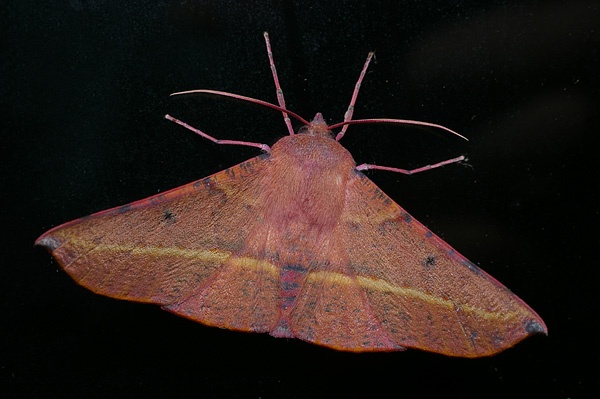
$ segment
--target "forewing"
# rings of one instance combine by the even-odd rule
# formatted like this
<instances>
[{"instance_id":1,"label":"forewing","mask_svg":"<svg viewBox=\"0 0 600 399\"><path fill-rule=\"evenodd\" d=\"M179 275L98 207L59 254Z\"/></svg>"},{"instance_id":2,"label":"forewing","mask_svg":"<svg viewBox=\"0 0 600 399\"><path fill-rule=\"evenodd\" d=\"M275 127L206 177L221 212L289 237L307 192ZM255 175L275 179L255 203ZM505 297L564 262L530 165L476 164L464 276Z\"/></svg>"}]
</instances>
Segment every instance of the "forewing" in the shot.
<instances>
[{"instance_id":1,"label":"forewing","mask_svg":"<svg viewBox=\"0 0 600 399\"><path fill-rule=\"evenodd\" d=\"M263 155L203 179L149 198L88 216L57 227L42 235L36 242L49 250L63 268L80 284L97 293L117 298L159 304L174 312L211 325L249 330L255 326L270 326L276 322L278 297L276 284L268 285L272 278L272 270L249 267L239 260L239 254L244 252L244 243L253 226L261 222L261 214L255 210L260 191L261 173L269 155ZM217 299L208 299L192 307L181 304L212 289L213 284L230 285ZM260 314L258 322L250 315L246 315L243 324L231 322L257 301L261 301L260 305L266 314ZM253 271L255 284L249 284L250 290L241 290L244 281L248 282L248 270ZM213 312L219 306L230 314L220 315Z\"/></svg>"},{"instance_id":2,"label":"forewing","mask_svg":"<svg viewBox=\"0 0 600 399\"><path fill-rule=\"evenodd\" d=\"M505 287L465 258L411 216L381 191L376 185L359 171L348 182L346 204L339 227L340 245L346 249L351 270L350 276L359 284L366 297L365 307L370 310L387 336L398 345L442 353L447 355L472 357L490 355L509 347L531 334L546 333L546 328L540 317L520 299Z\"/></svg>"}]
</instances>

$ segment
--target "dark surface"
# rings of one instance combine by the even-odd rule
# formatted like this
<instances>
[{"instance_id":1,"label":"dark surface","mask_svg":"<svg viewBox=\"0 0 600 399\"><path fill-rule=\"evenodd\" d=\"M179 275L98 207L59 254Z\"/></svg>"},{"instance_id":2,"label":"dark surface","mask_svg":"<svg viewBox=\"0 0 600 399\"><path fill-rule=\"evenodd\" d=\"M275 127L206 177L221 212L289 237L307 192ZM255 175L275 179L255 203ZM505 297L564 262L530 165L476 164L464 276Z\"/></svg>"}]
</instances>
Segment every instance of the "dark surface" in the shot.
<instances>
[{"instance_id":1,"label":"dark surface","mask_svg":"<svg viewBox=\"0 0 600 399\"><path fill-rule=\"evenodd\" d=\"M599 390L597 332L598 233L597 148L590 140L600 132L598 28L600 22L598 2L496 2L401 1L377 2L195 1L131 1L109 5L102 2L74 0L60 6L48 1L10 1L1 18L0 77L2 218L5 226L0 294L1 312L0 397L240 397L381 396L390 392L403 397L588 397ZM259 154L256 149L214 145L161 118L168 112L218 137L272 143L287 132L277 111L213 97L169 98L170 92L199 88L224 90L276 102L261 32L271 33L276 62L289 108L309 119L320 110L330 122L341 120L368 50L377 52L359 97L355 117L411 118L443 124L471 138L469 143L434 130L376 125L351 127L343 143L358 161L410 168L465 154L470 162L410 177L384 172L367 172L372 179L411 214L524 299L548 323L549 337L536 336L497 356L477 360L455 359L413 350L400 353L360 354L342 353L295 341L204 327L149 306L97 296L75 284L42 249L33 247L34 238L53 226L90 213L130 202L198 179Z\"/></svg>"}]
</instances>

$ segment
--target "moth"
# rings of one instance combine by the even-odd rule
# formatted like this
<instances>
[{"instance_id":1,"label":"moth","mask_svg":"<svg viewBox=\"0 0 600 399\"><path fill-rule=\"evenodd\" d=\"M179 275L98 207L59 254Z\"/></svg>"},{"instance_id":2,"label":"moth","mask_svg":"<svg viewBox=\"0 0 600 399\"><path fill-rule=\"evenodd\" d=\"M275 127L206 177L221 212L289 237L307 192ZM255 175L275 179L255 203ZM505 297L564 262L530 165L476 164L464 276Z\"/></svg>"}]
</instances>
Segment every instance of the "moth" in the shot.
<instances>
[{"instance_id":1,"label":"moth","mask_svg":"<svg viewBox=\"0 0 600 399\"><path fill-rule=\"evenodd\" d=\"M352 120L357 95L373 53L369 54L357 82L343 122L328 126L320 112L309 122L286 108L267 33L263 34L278 98L278 105L234 94L210 90L195 90L181 93L207 93L250 101L282 111L289 134L272 145L232 140L219 140L167 114L166 118L218 144L248 145L262 149L263 153L245 162L199 180L152 197L101 212L55 227L37 239L36 244L47 248L62 267L77 283L96 293L119 299L157 304L171 312L206 325L242 331L270 333L274 337L296 338L343 351L392 351L415 348L451 356L472 357L492 355L510 347L530 335L548 332L544 322L528 305L422 225L363 174L366 169L379 169L411 174L464 160L460 157L412 170L365 164L357 165L350 153L339 143L351 123L400 123L432 127L459 134L438 124L408 120L388 119ZM292 130L290 115L306 125L297 134Z\"/></svg>"}]
</instances>

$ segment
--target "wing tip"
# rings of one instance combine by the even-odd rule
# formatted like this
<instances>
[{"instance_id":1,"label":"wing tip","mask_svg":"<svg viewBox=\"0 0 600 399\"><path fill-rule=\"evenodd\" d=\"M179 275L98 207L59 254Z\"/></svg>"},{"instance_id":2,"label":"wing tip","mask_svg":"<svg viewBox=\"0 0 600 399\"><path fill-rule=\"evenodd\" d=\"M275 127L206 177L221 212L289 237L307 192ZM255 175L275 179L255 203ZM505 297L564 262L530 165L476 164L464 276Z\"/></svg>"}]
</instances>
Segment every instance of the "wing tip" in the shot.
<instances>
[{"instance_id":1,"label":"wing tip","mask_svg":"<svg viewBox=\"0 0 600 399\"><path fill-rule=\"evenodd\" d=\"M546 326L543 321L541 319L537 320L529 320L525 322L525 331L529 334L531 335L536 334L541 334L548 335L548 330Z\"/></svg>"},{"instance_id":2,"label":"wing tip","mask_svg":"<svg viewBox=\"0 0 600 399\"><path fill-rule=\"evenodd\" d=\"M61 244L62 244L60 240L52 236L45 234L36 239L36 240L34 244L38 246L41 246L47 248L48 250L52 252L61 246Z\"/></svg>"}]
</instances>

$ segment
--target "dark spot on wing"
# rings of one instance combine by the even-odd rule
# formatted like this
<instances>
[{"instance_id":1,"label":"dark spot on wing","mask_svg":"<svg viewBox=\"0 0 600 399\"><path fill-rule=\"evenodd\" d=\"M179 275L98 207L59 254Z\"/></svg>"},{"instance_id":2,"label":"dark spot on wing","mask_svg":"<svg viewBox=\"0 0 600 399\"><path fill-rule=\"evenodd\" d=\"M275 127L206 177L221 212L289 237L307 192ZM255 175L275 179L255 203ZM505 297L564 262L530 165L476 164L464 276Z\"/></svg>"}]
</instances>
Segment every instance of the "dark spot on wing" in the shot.
<instances>
[{"instance_id":1,"label":"dark spot on wing","mask_svg":"<svg viewBox=\"0 0 600 399\"><path fill-rule=\"evenodd\" d=\"M119 214L125 213L131 210L132 208L130 204L126 205L119 207L115 209L116 213Z\"/></svg>"},{"instance_id":2,"label":"dark spot on wing","mask_svg":"<svg viewBox=\"0 0 600 399\"><path fill-rule=\"evenodd\" d=\"M385 205L387 206L391 204L391 201L387 195L382 191L379 188L375 187L375 188L372 192L371 200L375 200L381 202Z\"/></svg>"},{"instance_id":3,"label":"dark spot on wing","mask_svg":"<svg viewBox=\"0 0 600 399\"><path fill-rule=\"evenodd\" d=\"M169 224L171 224L175 223L177 218L176 217L175 213L174 213L169 209L165 209L163 212L162 216L163 220L164 221Z\"/></svg>"},{"instance_id":4,"label":"dark spot on wing","mask_svg":"<svg viewBox=\"0 0 600 399\"><path fill-rule=\"evenodd\" d=\"M225 172L232 180L235 179L236 175L235 174L235 169L233 168L229 168L225 170Z\"/></svg>"},{"instance_id":5,"label":"dark spot on wing","mask_svg":"<svg viewBox=\"0 0 600 399\"><path fill-rule=\"evenodd\" d=\"M404 220L407 223L411 223L413 219L411 215L405 212L401 214L401 216Z\"/></svg>"},{"instance_id":6,"label":"dark spot on wing","mask_svg":"<svg viewBox=\"0 0 600 399\"><path fill-rule=\"evenodd\" d=\"M251 159L253 160L246 161L239 165L242 170L244 170L245 173L250 174L254 174L256 170L255 166L258 162L260 160ZM268 154L263 154L259 156L261 160L269 156Z\"/></svg>"},{"instance_id":7,"label":"dark spot on wing","mask_svg":"<svg viewBox=\"0 0 600 399\"><path fill-rule=\"evenodd\" d=\"M307 267L301 264L284 264L282 269L284 270L282 271L292 271L299 272L303 273L308 271Z\"/></svg>"},{"instance_id":8,"label":"dark spot on wing","mask_svg":"<svg viewBox=\"0 0 600 399\"><path fill-rule=\"evenodd\" d=\"M212 177L209 177L202 179L194 183L194 188L199 188L203 187L209 190L213 190L216 186L216 184L213 178Z\"/></svg>"},{"instance_id":9,"label":"dark spot on wing","mask_svg":"<svg viewBox=\"0 0 600 399\"><path fill-rule=\"evenodd\" d=\"M199 189L204 188L210 191L216 190L217 188L217 184L214 178L215 177L208 177L201 180L198 180L194 185L194 187Z\"/></svg>"},{"instance_id":10,"label":"dark spot on wing","mask_svg":"<svg viewBox=\"0 0 600 399\"><path fill-rule=\"evenodd\" d=\"M433 235L433 233L431 231L427 230L425 234L426 239L427 238L431 238Z\"/></svg>"},{"instance_id":11,"label":"dark spot on wing","mask_svg":"<svg viewBox=\"0 0 600 399\"><path fill-rule=\"evenodd\" d=\"M466 266L473 272L476 274L481 274L481 270L474 264L471 262L467 260L465 260L461 262Z\"/></svg>"},{"instance_id":12,"label":"dark spot on wing","mask_svg":"<svg viewBox=\"0 0 600 399\"><path fill-rule=\"evenodd\" d=\"M361 181L368 178L367 177L367 176L359 170L353 169L353 171Z\"/></svg>"},{"instance_id":13,"label":"dark spot on wing","mask_svg":"<svg viewBox=\"0 0 600 399\"><path fill-rule=\"evenodd\" d=\"M299 288L300 286L297 282L293 282L283 282L282 285L283 290L287 290L286 291L290 290L294 290Z\"/></svg>"},{"instance_id":14,"label":"dark spot on wing","mask_svg":"<svg viewBox=\"0 0 600 399\"><path fill-rule=\"evenodd\" d=\"M165 201L164 193L151 198L150 201L151 204L159 204Z\"/></svg>"},{"instance_id":15,"label":"dark spot on wing","mask_svg":"<svg viewBox=\"0 0 600 399\"><path fill-rule=\"evenodd\" d=\"M475 341L477 337L477 333L476 331L472 331L470 335L470 340L473 347L475 347L476 346Z\"/></svg>"},{"instance_id":16,"label":"dark spot on wing","mask_svg":"<svg viewBox=\"0 0 600 399\"><path fill-rule=\"evenodd\" d=\"M435 256L432 255L428 255L422 263L423 265L426 269L430 269L434 267L436 264L436 260Z\"/></svg>"}]
</instances>

